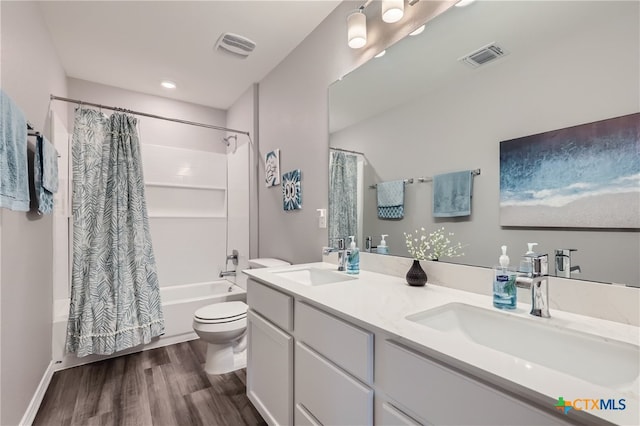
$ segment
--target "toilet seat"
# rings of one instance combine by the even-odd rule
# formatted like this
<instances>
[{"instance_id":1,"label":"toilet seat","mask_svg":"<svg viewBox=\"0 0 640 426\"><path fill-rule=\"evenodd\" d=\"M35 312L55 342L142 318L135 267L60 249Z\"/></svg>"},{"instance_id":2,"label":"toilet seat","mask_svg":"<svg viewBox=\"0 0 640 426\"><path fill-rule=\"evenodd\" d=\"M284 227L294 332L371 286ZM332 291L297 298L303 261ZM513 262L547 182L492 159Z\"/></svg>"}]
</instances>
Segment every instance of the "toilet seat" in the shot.
<instances>
[{"instance_id":1,"label":"toilet seat","mask_svg":"<svg viewBox=\"0 0 640 426\"><path fill-rule=\"evenodd\" d=\"M246 319L248 306L244 303L239 301L234 301L232 302L225 302L208 305L197 310L194 314L194 321L203 324L212 324L229 323Z\"/></svg>"}]
</instances>

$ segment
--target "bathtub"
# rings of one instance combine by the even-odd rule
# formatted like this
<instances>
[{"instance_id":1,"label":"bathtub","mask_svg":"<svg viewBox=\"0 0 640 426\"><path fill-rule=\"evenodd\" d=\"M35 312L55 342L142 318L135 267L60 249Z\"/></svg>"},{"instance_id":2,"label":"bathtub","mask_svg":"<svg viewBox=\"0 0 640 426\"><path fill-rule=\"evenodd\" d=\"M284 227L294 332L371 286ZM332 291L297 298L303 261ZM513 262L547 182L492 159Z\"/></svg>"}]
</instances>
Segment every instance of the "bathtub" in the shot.
<instances>
[{"instance_id":1,"label":"bathtub","mask_svg":"<svg viewBox=\"0 0 640 426\"><path fill-rule=\"evenodd\" d=\"M191 340L198 338L192 327L193 313L199 308L211 304L237 300L246 301L246 291L240 287L225 280L216 281L165 287L160 289L162 303L165 322L165 334L147 345L143 345L106 356L94 355L78 358L74 354L64 354L65 340L69 306L69 299L61 299L54 301L54 315L52 345L52 357L55 363L55 369L58 370L126 354Z\"/></svg>"}]
</instances>

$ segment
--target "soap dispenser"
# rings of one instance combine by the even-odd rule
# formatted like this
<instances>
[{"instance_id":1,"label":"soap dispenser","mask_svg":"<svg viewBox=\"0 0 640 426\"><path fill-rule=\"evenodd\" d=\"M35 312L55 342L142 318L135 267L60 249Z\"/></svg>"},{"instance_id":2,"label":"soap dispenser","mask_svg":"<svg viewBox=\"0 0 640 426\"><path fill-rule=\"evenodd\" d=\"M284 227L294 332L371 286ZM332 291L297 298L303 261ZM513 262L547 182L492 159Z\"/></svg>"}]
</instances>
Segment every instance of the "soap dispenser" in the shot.
<instances>
[{"instance_id":1,"label":"soap dispenser","mask_svg":"<svg viewBox=\"0 0 640 426\"><path fill-rule=\"evenodd\" d=\"M385 238L386 236L387 238L388 234L382 234L381 236L381 240L377 248L377 253L380 254L387 254L390 252L389 251Z\"/></svg>"},{"instance_id":2,"label":"soap dispenser","mask_svg":"<svg viewBox=\"0 0 640 426\"><path fill-rule=\"evenodd\" d=\"M355 240L355 236L348 236L351 240L349 247L347 251L347 274L359 274L359 250L356 246Z\"/></svg>"},{"instance_id":3,"label":"soap dispenser","mask_svg":"<svg viewBox=\"0 0 640 426\"><path fill-rule=\"evenodd\" d=\"M533 249L539 243L527 243L528 248L526 253L523 256L520 262L519 272L526 274L529 277L532 272L532 258L536 257L536 254Z\"/></svg>"},{"instance_id":4,"label":"soap dispenser","mask_svg":"<svg viewBox=\"0 0 640 426\"><path fill-rule=\"evenodd\" d=\"M493 300L493 306L500 309L515 309L517 302L516 277L517 276L516 272L509 268L509 264L510 260L507 254L507 245L501 246L502 254L499 258L499 266L494 267Z\"/></svg>"}]
</instances>

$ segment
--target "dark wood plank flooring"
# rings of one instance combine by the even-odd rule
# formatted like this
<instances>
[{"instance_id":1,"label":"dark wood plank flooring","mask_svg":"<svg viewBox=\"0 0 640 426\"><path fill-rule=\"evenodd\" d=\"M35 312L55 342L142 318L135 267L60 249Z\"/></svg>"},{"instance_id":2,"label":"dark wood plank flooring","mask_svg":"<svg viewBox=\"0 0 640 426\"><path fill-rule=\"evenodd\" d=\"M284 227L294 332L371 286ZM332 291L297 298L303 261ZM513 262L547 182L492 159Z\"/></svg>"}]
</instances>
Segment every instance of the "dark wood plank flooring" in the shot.
<instances>
[{"instance_id":1,"label":"dark wood plank flooring","mask_svg":"<svg viewBox=\"0 0 640 426\"><path fill-rule=\"evenodd\" d=\"M128 355L56 372L47 390L33 425L131 425L152 426L225 425L233 426L246 425L267 425L246 397L246 370L241 370L223 375L208 377L204 371L206 344L199 340L187 342Z\"/></svg>"}]
</instances>

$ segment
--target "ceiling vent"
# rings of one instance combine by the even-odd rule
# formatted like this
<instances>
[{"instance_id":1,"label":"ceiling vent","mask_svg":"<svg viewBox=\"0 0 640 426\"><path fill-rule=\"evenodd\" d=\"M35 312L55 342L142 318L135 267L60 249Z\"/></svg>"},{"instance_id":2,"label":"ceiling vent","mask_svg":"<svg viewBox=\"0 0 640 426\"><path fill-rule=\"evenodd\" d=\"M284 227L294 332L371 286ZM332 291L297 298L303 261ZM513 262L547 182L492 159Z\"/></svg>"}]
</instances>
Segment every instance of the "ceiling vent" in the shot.
<instances>
[{"instance_id":1,"label":"ceiling vent","mask_svg":"<svg viewBox=\"0 0 640 426\"><path fill-rule=\"evenodd\" d=\"M500 47L494 42L479 49L459 59L461 61L475 68L488 63L499 58L508 54L509 53Z\"/></svg>"},{"instance_id":2,"label":"ceiling vent","mask_svg":"<svg viewBox=\"0 0 640 426\"><path fill-rule=\"evenodd\" d=\"M236 34L228 33L223 33L216 43L216 50L226 53L231 54L236 57L244 59L255 49L256 45L253 41L245 37Z\"/></svg>"}]
</instances>

